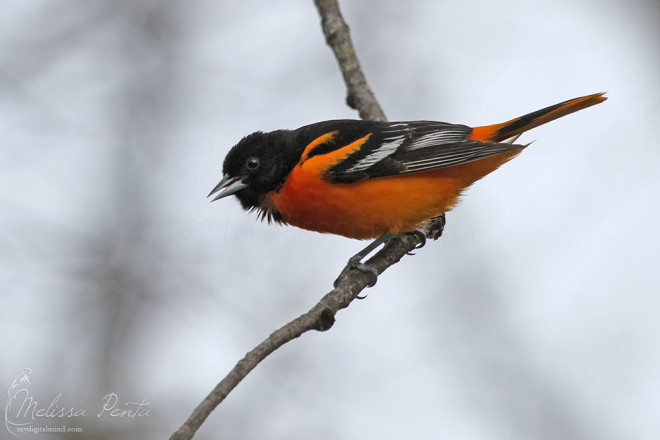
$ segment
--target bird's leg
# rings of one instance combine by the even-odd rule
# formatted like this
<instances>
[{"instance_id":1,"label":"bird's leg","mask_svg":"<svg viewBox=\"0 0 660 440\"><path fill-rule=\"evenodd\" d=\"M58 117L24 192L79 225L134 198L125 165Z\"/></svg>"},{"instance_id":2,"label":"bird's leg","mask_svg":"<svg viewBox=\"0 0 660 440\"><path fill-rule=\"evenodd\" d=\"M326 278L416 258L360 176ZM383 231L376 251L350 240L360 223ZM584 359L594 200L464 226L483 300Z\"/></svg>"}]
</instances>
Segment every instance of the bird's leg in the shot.
<instances>
[{"instance_id":1,"label":"bird's leg","mask_svg":"<svg viewBox=\"0 0 660 440\"><path fill-rule=\"evenodd\" d=\"M372 276L372 281L369 285L370 288L377 282L378 273L374 267L362 263L361 261L381 245L386 243L394 237L398 237L396 234L386 233L372 241L368 246L349 258L347 264L342 271L340 275L334 283L335 287L336 287L338 280L348 271L352 269L357 269Z\"/></svg>"},{"instance_id":2,"label":"bird's leg","mask_svg":"<svg viewBox=\"0 0 660 440\"><path fill-rule=\"evenodd\" d=\"M387 243L392 239L400 239L400 235L389 233L385 233L370 243L370 244L350 258L339 276L334 283L336 288L339 279L348 271L352 269L357 269L372 276L372 281L369 285L370 288L376 283L378 275L377 270L373 267L363 263L362 260L380 246ZM446 223L445 214L432 218L420 229L415 230L405 233L416 235L418 239L418 243L414 249L422 248L426 243L427 237L436 240L441 236ZM410 251L408 255L414 255Z\"/></svg>"},{"instance_id":3,"label":"bird's leg","mask_svg":"<svg viewBox=\"0 0 660 440\"><path fill-rule=\"evenodd\" d=\"M356 269L368 274L373 278L368 287L373 287L376 283L378 275L377 269L362 262L365 258L381 245L386 244L393 239L400 239L399 235L391 233L386 233L373 241L367 246L359 252L351 257L342 271L340 275L334 282L335 288L339 279L343 275L348 271L352 269ZM425 225L425 231L421 230L415 230L404 233L417 236L418 242L414 249L422 248L426 244L427 228ZM444 215L430 220L429 223L436 221L441 223L439 235L441 234L444 223ZM409 252L408 255L415 255ZM438 237L433 235L434 239Z\"/></svg>"}]
</instances>

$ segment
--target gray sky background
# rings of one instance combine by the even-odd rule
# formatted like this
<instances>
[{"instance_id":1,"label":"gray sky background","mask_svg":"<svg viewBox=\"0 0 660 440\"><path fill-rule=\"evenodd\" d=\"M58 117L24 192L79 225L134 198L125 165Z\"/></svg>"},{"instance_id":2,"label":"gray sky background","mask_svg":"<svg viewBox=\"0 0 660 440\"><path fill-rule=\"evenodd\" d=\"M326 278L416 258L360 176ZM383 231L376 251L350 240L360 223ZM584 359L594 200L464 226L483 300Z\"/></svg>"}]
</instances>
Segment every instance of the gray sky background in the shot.
<instances>
[{"instance_id":1,"label":"gray sky background","mask_svg":"<svg viewBox=\"0 0 660 440\"><path fill-rule=\"evenodd\" d=\"M521 141L537 140L527 151L470 189L459 207L449 214L445 236L389 269L364 299L341 312L331 332L308 334L279 350L255 370L212 415L195 438L318 439L657 439L660 434L660 293L658 209L660 151L656 131L660 125L660 3L653 1L396 1L342 1L364 71L390 120L428 119L476 125L498 123L570 98L607 90L609 101L526 133ZM29 392L44 407L59 393L61 406L89 409L86 418L34 422L83 428L83 433L40 434L40 438L167 438L244 353L278 327L311 307L329 288L348 258L365 243L259 223L231 199L210 205L204 197L219 179L222 160L231 146L251 131L291 128L326 119L358 117L344 103L345 89L330 50L325 45L313 1L157 1L7 0L0 15L0 329L4 341L0 364L0 388L8 388L24 367L31 368ZM103 396L113 392L125 401L150 401L151 416L139 418L96 417Z\"/></svg>"}]
</instances>

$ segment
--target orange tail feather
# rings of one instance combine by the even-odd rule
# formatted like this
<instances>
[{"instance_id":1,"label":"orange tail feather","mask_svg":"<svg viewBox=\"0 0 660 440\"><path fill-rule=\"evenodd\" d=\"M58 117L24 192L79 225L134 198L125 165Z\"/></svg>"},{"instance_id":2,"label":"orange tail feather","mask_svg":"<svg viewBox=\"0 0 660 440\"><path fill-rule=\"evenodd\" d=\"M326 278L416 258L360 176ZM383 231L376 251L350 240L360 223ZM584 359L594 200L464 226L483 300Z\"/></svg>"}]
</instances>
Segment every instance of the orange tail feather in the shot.
<instances>
[{"instance_id":1,"label":"orange tail feather","mask_svg":"<svg viewBox=\"0 0 660 440\"><path fill-rule=\"evenodd\" d=\"M468 138L486 142L500 142L521 134L526 131L569 114L603 102L607 99L603 93L598 93L566 101L528 114L500 124L479 127L475 127L472 133Z\"/></svg>"}]
</instances>

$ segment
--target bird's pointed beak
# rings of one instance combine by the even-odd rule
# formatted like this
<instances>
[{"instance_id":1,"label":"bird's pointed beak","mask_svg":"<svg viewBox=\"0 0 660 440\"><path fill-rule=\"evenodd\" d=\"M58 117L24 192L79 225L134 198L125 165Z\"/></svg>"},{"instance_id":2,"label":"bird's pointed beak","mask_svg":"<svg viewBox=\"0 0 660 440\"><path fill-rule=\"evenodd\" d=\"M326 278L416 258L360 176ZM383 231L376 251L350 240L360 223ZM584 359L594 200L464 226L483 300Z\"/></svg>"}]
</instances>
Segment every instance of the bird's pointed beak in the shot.
<instances>
[{"instance_id":1,"label":"bird's pointed beak","mask_svg":"<svg viewBox=\"0 0 660 440\"><path fill-rule=\"evenodd\" d=\"M237 177L231 177L225 174L222 179L213 189L209 194L207 198L217 193L216 197L212 201L212 202L217 200L231 195L247 187L248 185L244 183L245 177L241 176Z\"/></svg>"}]
</instances>

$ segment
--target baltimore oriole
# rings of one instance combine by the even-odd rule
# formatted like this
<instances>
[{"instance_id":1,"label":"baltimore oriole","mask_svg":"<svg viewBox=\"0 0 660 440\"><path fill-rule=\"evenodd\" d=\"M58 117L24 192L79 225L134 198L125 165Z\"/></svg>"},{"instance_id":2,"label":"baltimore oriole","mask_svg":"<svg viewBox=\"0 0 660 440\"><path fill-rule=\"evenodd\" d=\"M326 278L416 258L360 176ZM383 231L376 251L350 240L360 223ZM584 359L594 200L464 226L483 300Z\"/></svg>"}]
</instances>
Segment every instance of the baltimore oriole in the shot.
<instances>
[{"instance_id":1,"label":"baltimore oriole","mask_svg":"<svg viewBox=\"0 0 660 440\"><path fill-rule=\"evenodd\" d=\"M430 219L441 215L455 206L462 191L520 153L527 145L513 143L523 132L571 113L602 102L608 98L599 93L566 101L500 124L472 128L467 126L432 121L382 122L355 120L333 120L316 123L293 130L279 130L267 133L256 132L245 137L228 152L223 165L223 178L208 196L218 193L214 200L235 194L245 210L258 212L263 219L323 233L337 234L356 239L383 237L414 231Z\"/></svg>"}]
</instances>

